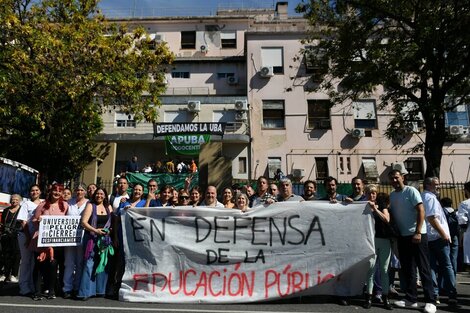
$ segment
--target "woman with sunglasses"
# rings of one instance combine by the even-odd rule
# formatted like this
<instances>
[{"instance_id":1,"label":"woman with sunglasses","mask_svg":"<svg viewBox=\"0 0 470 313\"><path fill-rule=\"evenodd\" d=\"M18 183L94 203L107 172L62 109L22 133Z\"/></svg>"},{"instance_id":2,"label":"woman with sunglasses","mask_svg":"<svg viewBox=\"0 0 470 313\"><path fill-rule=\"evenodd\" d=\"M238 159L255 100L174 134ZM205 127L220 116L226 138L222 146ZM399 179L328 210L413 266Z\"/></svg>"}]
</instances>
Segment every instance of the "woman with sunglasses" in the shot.
<instances>
[{"instance_id":1,"label":"woman with sunglasses","mask_svg":"<svg viewBox=\"0 0 470 313\"><path fill-rule=\"evenodd\" d=\"M190 197L188 192L183 188L184 189L180 189L178 193L178 206L189 206L190 204Z\"/></svg>"}]
</instances>

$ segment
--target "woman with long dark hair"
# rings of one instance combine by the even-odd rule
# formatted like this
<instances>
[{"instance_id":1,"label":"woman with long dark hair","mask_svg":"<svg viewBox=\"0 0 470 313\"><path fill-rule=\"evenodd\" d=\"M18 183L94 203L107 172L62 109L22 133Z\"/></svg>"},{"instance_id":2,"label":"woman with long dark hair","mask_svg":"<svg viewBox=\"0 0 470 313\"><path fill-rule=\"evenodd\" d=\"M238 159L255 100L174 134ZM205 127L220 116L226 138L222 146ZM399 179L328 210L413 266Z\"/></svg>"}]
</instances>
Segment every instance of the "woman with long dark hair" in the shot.
<instances>
[{"instance_id":1,"label":"woman with long dark hair","mask_svg":"<svg viewBox=\"0 0 470 313\"><path fill-rule=\"evenodd\" d=\"M113 255L114 251L111 240L112 207L110 206L106 189L98 187L94 193L91 200L86 206L81 219L81 224L85 230L85 234L83 240L84 250L84 263L78 296L76 297L86 300L90 297L97 296L104 296L106 291L106 286L108 278L108 267L106 261L109 255Z\"/></svg>"},{"instance_id":2,"label":"woman with long dark hair","mask_svg":"<svg viewBox=\"0 0 470 313\"><path fill-rule=\"evenodd\" d=\"M63 297L66 299L76 295L80 285L83 263L83 245L71 246L65 247L65 265L63 285ZM69 209L67 215L72 216L81 216L88 202L86 195L86 186L82 183L76 186L74 190L75 197L69 201Z\"/></svg>"},{"instance_id":3,"label":"woman with long dark hair","mask_svg":"<svg viewBox=\"0 0 470 313\"><path fill-rule=\"evenodd\" d=\"M36 207L43 201L40 199L41 191L39 185L35 184L30 187L29 196L30 199L22 203L17 219L22 222L22 229L18 235L18 243L21 256L21 260L19 270L19 293L23 296L32 296L35 291L35 287L33 278L34 266L34 253L28 247L31 240L31 236L34 232L32 221Z\"/></svg>"}]
</instances>

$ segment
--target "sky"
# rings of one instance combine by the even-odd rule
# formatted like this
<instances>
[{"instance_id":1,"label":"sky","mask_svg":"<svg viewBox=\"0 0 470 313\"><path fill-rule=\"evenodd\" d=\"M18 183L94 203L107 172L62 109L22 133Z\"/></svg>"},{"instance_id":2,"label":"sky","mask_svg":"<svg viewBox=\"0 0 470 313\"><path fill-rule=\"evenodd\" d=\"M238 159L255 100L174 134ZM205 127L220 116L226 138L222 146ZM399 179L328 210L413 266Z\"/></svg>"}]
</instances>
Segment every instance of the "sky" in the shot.
<instances>
[{"instance_id":1,"label":"sky","mask_svg":"<svg viewBox=\"0 0 470 313\"><path fill-rule=\"evenodd\" d=\"M218 8L274 8L277 0L187 0L175 0L171 1L167 0L101 0L99 5L102 9L104 14L110 17L125 17L174 16L187 16L210 15L215 15ZM288 7L290 16L295 14L295 7L301 0L290 0Z\"/></svg>"}]
</instances>

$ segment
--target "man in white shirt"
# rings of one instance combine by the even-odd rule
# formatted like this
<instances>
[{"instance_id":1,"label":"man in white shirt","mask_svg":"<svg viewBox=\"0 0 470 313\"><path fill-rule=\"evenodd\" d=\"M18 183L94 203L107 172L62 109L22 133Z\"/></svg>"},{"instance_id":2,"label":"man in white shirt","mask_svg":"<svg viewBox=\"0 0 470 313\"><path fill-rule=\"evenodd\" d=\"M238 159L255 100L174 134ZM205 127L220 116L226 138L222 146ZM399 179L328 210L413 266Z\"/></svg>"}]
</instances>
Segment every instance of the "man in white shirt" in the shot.
<instances>
[{"instance_id":1,"label":"man in white shirt","mask_svg":"<svg viewBox=\"0 0 470 313\"><path fill-rule=\"evenodd\" d=\"M464 185L464 192L466 200L460 203L457 213L459 224L465 231L463 234L463 255L464 253L463 262L466 264L470 264L470 227L468 227L469 223L470 215L470 182L466 182Z\"/></svg>"},{"instance_id":2,"label":"man in white shirt","mask_svg":"<svg viewBox=\"0 0 470 313\"><path fill-rule=\"evenodd\" d=\"M125 202L129 197L127 190L129 186L128 185L128 181L126 177L121 177L118 179L117 186L117 192L111 195L110 199L110 203L112 206L114 212L117 212L117 210L122 202Z\"/></svg>"},{"instance_id":3,"label":"man in white shirt","mask_svg":"<svg viewBox=\"0 0 470 313\"><path fill-rule=\"evenodd\" d=\"M437 275L441 275L444 283L444 289L448 292L449 298L449 304L454 305L457 303L456 296L456 283L450 256L450 232L446 218L437 196L440 188L439 179L436 177L429 177L424 180L424 191L421 195L425 211L427 229L431 271L433 283L434 293L437 299L439 292L439 288Z\"/></svg>"},{"instance_id":4,"label":"man in white shirt","mask_svg":"<svg viewBox=\"0 0 470 313\"><path fill-rule=\"evenodd\" d=\"M200 206L215 207L220 208L224 208L224 205L217 200L217 190L215 186L208 186L206 190L204 202Z\"/></svg>"}]
</instances>

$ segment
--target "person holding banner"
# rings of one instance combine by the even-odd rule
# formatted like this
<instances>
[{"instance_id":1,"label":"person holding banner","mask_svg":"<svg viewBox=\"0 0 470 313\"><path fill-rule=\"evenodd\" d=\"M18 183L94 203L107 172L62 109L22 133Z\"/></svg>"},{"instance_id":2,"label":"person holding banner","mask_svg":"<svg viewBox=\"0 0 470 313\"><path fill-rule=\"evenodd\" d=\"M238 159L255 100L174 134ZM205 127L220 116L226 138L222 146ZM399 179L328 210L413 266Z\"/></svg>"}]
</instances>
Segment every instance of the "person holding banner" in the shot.
<instances>
[{"instance_id":1,"label":"person holding banner","mask_svg":"<svg viewBox=\"0 0 470 313\"><path fill-rule=\"evenodd\" d=\"M30 187L30 194L29 192L30 199L24 202L21 207L17 217L18 220L22 221L22 229L18 235L18 242L21 256L21 260L19 270L19 294L25 296L30 296L34 294L35 288L33 279L34 261L34 253L28 247L31 240L31 235L34 231L31 220L37 207L42 201L40 198L41 192L39 185L35 184Z\"/></svg>"},{"instance_id":2,"label":"person holding banner","mask_svg":"<svg viewBox=\"0 0 470 313\"><path fill-rule=\"evenodd\" d=\"M186 189L183 188L179 190L178 195L178 206L189 206L190 204L190 197Z\"/></svg>"},{"instance_id":3,"label":"person holding banner","mask_svg":"<svg viewBox=\"0 0 470 313\"><path fill-rule=\"evenodd\" d=\"M61 285L63 281L63 277L64 251L63 247L57 247L37 248L37 240L39 235L38 230L43 215L62 216L66 215L69 207L67 202L62 197L64 188L63 185L57 184L53 184L49 190L47 199L37 207L32 221L34 225L35 233L31 242L30 247L36 251L36 265L43 279L45 293L44 294L47 299L56 299L56 293L57 271L59 267L59 284ZM41 294L40 282L39 277L35 277L36 290L32 300L39 300L43 299L43 294Z\"/></svg>"},{"instance_id":4,"label":"person holding banner","mask_svg":"<svg viewBox=\"0 0 470 313\"><path fill-rule=\"evenodd\" d=\"M286 177L282 178L279 183L279 194L277 198L278 203L279 202L287 201L291 201L300 202L305 200L300 196L294 194L292 190L292 183L290 179Z\"/></svg>"},{"instance_id":5,"label":"person holding banner","mask_svg":"<svg viewBox=\"0 0 470 313\"><path fill-rule=\"evenodd\" d=\"M111 232L112 212L112 208L109 203L106 190L102 188L98 188L95 192L91 200L86 206L81 219L81 224L85 230L85 234L83 239L84 247L84 265L78 295L77 297L86 301L89 297L105 295L108 276L108 271L107 260L108 256L114 254L110 233Z\"/></svg>"},{"instance_id":6,"label":"person holding banner","mask_svg":"<svg viewBox=\"0 0 470 313\"><path fill-rule=\"evenodd\" d=\"M195 206L199 206L201 202L201 188L198 186L194 186L190 191L190 200L191 205Z\"/></svg>"},{"instance_id":7,"label":"person holding banner","mask_svg":"<svg viewBox=\"0 0 470 313\"><path fill-rule=\"evenodd\" d=\"M269 184L268 179L264 176L260 176L257 180L257 191L253 198L252 207L255 207L259 205L270 204L274 202L276 202L276 197L270 194L269 191Z\"/></svg>"},{"instance_id":8,"label":"person holding banner","mask_svg":"<svg viewBox=\"0 0 470 313\"><path fill-rule=\"evenodd\" d=\"M368 207L372 211L375 222L375 236L374 240L375 244L375 258L371 260L371 265L368 273L367 282L367 289L365 295L365 304L362 306L367 309L370 309L372 305L372 296L374 284L374 275L376 271L376 263L378 260L378 268L380 273L382 292L382 299L385 309L389 310L393 309L388 298L389 286L389 276L388 271L391 254L391 243L389 233L387 233L388 225L390 221L390 215L388 209L390 201L388 195L384 193L377 193L378 190L376 185L369 185L366 189L366 194L369 200Z\"/></svg>"},{"instance_id":9,"label":"person holding banner","mask_svg":"<svg viewBox=\"0 0 470 313\"><path fill-rule=\"evenodd\" d=\"M208 186L206 190L206 192L204 200L201 206L214 207L220 208L224 208L224 205L217 200L217 190L215 186Z\"/></svg>"},{"instance_id":10,"label":"person holding banner","mask_svg":"<svg viewBox=\"0 0 470 313\"><path fill-rule=\"evenodd\" d=\"M227 187L223 189L223 194L222 203L223 203L225 208L233 208L235 207L235 203L233 201L233 192L231 188Z\"/></svg>"},{"instance_id":11,"label":"person holding banner","mask_svg":"<svg viewBox=\"0 0 470 313\"><path fill-rule=\"evenodd\" d=\"M63 286L63 298L66 299L70 298L76 295L80 286L83 263L83 246L79 245L80 246L69 246L65 247L65 264ZM67 213L68 216L81 216L89 200L85 197L86 193L86 185L79 183L74 190L75 197L69 201L69 209Z\"/></svg>"},{"instance_id":12,"label":"person holding banner","mask_svg":"<svg viewBox=\"0 0 470 313\"><path fill-rule=\"evenodd\" d=\"M238 193L236 196L236 209L238 209L243 212L246 212L249 208L250 210L249 204L249 200L248 196L244 193Z\"/></svg>"},{"instance_id":13,"label":"person holding banner","mask_svg":"<svg viewBox=\"0 0 470 313\"><path fill-rule=\"evenodd\" d=\"M133 191L130 198L126 202L122 202L115 214L113 222L113 237L114 247L117 247L117 253L113 259L115 262L115 269L114 273L110 271L110 275L115 275L109 278L113 281L112 291L113 297L117 296L124 272L125 260L123 244L123 235L121 225L121 216L130 208L141 208L145 207L148 200L143 199L144 186L140 183L136 183L133 188Z\"/></svg>"},{"instance_id":14,"label":"person holding banner","mask_svg":"<svg viewBox=\"0 0 470 313\"><path fill-rule=\"evenodd\" d=\"M160 191L160 198L156 199L150 201L148 206L151 207L157 207L172 206L173 204L172 200L174 195L173 192L173 187L169 185L165 185Z\"/></svg>"}]
</instances>

